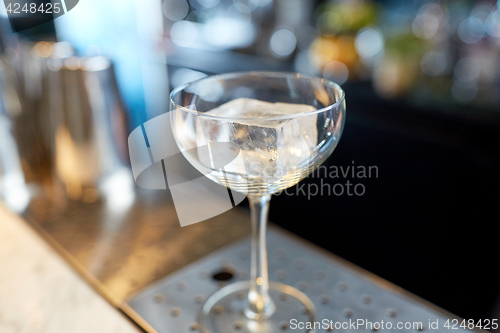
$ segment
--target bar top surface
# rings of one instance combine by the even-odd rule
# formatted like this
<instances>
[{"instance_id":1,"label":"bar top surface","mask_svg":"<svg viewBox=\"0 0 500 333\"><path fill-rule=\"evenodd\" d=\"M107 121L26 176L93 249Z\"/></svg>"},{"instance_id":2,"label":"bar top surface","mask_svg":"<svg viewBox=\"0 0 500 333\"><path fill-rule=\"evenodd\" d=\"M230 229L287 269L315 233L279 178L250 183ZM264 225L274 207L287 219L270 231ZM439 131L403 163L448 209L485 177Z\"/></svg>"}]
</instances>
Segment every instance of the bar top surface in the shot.
<instances>
[{"instance_id":1,"label":"bar top surface","mask_svg":"<svg viewBox=\"0 0 500 333\"><path fill-rule=\"evenodd\" d=\"M0 333L43 333L47 332L84 333L114 332L129 333L139 332L138 328L104 299L83 280L24 220L9 212L0 204Z\"/></svg>"}]
</instances>

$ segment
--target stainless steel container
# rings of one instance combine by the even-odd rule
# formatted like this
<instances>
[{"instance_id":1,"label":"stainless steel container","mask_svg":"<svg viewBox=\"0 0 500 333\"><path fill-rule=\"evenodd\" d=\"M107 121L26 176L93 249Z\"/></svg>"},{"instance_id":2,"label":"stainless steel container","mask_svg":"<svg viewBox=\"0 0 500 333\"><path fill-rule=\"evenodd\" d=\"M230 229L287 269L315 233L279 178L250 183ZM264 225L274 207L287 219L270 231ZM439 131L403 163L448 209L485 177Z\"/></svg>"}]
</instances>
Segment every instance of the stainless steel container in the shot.
<instances>
[{"instance_id":1,"label":"stainless steel container","mask_svg":"<svg viewBox=\"0 0 500 333\"><path fill-rule=\"evenodd\" d=\"M2 56L4 86L2 90L2 97L4 101L5 112L12 122L13 132L18 148L25 177L28 183L41 183L47 180L50 174L50 134L51 129L50 118L50 111L43 102L43 98L46 94L48 88L46 84L47 67L46 65L47 59L51 56L59 55L62 43L40 42L35 44L27 42L22 42L6 49ZM69 53L73 52L69 46Z\"/></svg>"},{"instance_id":2,"label":"stainless steel container","mask_svg":"<svg viewBox=\"0 0 500 333\"><path fill-rule=\"evenodd\" d=\"M119 205L133 201L133 179L128 167L126 116L124 107L120 98L111 61L102 56L87 58L70 57L65 59L49 58L46 64L48 69L46 79L47 92L43 99L50 116L51 129L50 142L53 164L53 173L56 183L61 183L69 199L91 202L97 201L102 195L107 195L109 200Z\"/></svg>"}]
</instances>

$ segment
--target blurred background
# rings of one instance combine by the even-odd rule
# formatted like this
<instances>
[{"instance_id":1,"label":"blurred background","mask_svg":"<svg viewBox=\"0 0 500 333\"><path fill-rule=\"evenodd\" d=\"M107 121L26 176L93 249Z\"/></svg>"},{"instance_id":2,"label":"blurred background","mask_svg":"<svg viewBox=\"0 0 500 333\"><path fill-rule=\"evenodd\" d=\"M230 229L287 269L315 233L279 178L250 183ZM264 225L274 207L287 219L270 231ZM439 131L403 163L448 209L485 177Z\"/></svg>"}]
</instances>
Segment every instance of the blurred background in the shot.
<instances>
[{"instance_id":1,"label":"blurred background","mask_svg":"<svg viewBox=\"0 0 500 333\"><path fill-rule=\"evenodd\" d=\"M111 209L125 212L138 194L130 174L126 140L129 133L143 122L168 111L168 94L173 87L211 74L252 70L294 71L329 79L341 84L346 93L348 116L342 141L325 166L378 166L378 178L350 179L354 184L363 183L367 191L361 196L326 196L282 195L273 197L270 221L462 317L478 319L498 318L500 283L495 268L500 257L499 234L494 225L498 223L500 152L496 144L500 142L500 10L496 1L350 0L315 1L309 0L107 0L82 0L73 10L55 20L15 34L10 27L23 17L8 20L5 8L0 5L0 195L9 208L37 216L46 232L55 232L56 219L43 219L51 210L35 200L40 194L67 207L78 203L91 206L107 195ZM301 184L345 183L345 179L317 178L306 178ZM119 233L121 228L108 226L106 238ZM72 231L85 242L88 231Z\"/></svg>"}]
</instances>

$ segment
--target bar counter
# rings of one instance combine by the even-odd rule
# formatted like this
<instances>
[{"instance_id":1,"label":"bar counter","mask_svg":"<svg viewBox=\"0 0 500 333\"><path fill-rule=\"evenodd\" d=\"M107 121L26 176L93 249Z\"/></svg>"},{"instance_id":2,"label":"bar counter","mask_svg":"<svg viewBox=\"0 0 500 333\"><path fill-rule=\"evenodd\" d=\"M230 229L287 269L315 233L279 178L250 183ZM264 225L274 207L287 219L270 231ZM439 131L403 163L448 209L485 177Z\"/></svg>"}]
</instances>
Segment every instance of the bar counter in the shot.
<instances>
[{"instance_id":1,"label":"bar counter","mask_svg":"<svg viewBox=\"0 0 500 333\"><path fill-rule=\"evenodd\" d=\"M0 333L43 333L47 332L86 333L112 332L135 333L140 331L134 324L111 305L86 283L25 221L11 213L4 207L0 205Z\"/></svg>"}]
</instances>

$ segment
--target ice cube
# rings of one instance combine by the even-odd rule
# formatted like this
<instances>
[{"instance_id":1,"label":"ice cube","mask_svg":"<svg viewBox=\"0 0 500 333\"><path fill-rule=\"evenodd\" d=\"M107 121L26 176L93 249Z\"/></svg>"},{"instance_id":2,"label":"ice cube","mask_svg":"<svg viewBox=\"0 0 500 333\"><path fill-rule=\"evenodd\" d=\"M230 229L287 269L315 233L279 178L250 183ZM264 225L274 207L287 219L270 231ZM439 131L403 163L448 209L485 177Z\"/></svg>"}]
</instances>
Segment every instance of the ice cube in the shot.
<instances>
[{"instance_id":1,"label":"ice cube","mask_svg":"<svg viewBox=\"0 0 500 333\"><path fill-rule=\"evenodd\" d=\"M200 116L197 125L197 146L212 142L230 142L230 151L212 151L210 157L204 156L199 156L201 162L208 167L214 162L209 159L222 158L224 154L238 154L238 158L223 168L227 172L232 172L251 177L261 177L273 181L278 180L285 174L309 158L317 144L317 114L281 120L267 120L271 117L291 115L298 113L304 113L317 110L312 106L302 104L272 103L251 99L241 98L233 100L205 113L205 115L222 116L227 119L214 118ZM232 121L230 117L238 118Z\"/></svg>"}]
</instances>

